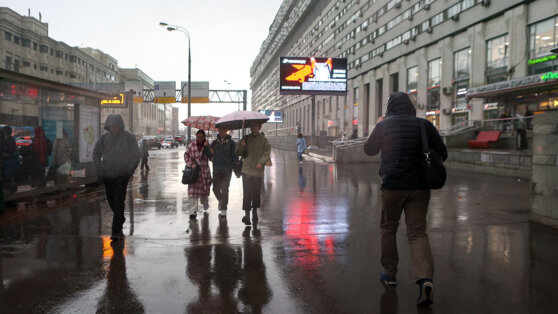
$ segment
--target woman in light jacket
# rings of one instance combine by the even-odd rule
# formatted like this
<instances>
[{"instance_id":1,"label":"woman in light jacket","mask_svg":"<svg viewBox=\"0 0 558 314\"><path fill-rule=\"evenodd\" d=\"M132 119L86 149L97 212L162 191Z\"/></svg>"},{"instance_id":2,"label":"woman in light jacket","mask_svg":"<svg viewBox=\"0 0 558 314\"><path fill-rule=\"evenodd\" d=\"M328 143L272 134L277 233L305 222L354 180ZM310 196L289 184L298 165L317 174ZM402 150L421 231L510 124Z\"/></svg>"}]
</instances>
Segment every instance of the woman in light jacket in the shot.
<instances>
[{"instance_id":1,"label":"woman in light jacket","mask_svg":"<svg viewBox=\"0 0 558 314\"><path fill-rule=\"evenodd\" d=\"M305 140L305 139L300 132L297 137L297 148L299 164L302 164L303 157L302 156L303 153L306 148L307 148Z\"/></svg>"}]
</instances>

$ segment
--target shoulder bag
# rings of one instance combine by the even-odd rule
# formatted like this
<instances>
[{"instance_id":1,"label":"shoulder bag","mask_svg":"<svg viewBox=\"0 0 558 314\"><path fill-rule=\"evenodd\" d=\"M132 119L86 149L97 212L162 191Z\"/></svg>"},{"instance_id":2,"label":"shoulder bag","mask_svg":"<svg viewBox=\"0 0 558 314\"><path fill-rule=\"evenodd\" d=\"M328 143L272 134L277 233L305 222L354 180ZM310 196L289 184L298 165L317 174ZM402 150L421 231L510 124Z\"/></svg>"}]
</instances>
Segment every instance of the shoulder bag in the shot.
<instances>
[{"instance_id":1,"label":"shoulder bag","mask_svg":"<svg viewBox=\"0 0 558 314\"><path fill-rule=\"evenodd\" d=\"M446 171L442 160L438 154L434 150L430 149L426 135L425 125L424 122L420 121L421 127L420 125L421 133L423 154L423 158L422 162L423 166L423 170L427 187L430 189L441 189L445 185L446 177Z\"/></svg>"},{"instance_id":2,"label":"shoulder bag","mask_svg":"<svg viewBox=\"0 0 558 314\"><path fill-rule=\"evenodd\" d=\"M191 167L186 164L184 170L181 172L183 172L182 179L182 184L187 185L196 183L198 178L201 165L199 164L194 160L193 161L196 165L196 167ZM202 151L202 157L200 158L203 158L203 153Z\"/></svg>"}]
</instances>

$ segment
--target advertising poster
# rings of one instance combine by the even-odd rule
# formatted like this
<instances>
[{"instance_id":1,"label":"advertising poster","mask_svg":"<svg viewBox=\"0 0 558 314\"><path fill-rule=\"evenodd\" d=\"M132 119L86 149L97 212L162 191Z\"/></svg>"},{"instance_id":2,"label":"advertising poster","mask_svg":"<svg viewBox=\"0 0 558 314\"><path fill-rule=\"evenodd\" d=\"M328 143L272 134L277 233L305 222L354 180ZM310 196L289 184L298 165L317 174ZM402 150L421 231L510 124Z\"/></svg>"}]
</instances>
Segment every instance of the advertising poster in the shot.
<instances>
[{"instance_id":1,"label":"advertising poster","mask_svg":"<svg viewBox=\"0 0 558 314\"><path fill-rule=\"evenodd\" d=\"M337 95L342 95L346 94L347 88L347 59L343 58L287 57L280 57L280 94L314 94Z\"/></svg>"},{"instance_id":2,"label":"advertising poster","mask_svg":"<svg viewBox=\"0 0 558 314\"><path fill-rule=\"evenodd\" d=\"M270 119L266 122L271 123L283 123L283 111L279 110L260 110L260 113L264 114L270 117Z\"/></svg>"},{"instance_id":3,"label":"advertising poster","mask_svg":"<svg viewBox=\"0 0 558 314\"><path fill-rule=\"evenodd\" d=\"M80 105L79 112L79 119L80 123L79 128L79 162L92 162L92 155L94 146L98 139L99 135L99 112L97 108L93 106L84 105Z\"/></svg>"}]
</instances>

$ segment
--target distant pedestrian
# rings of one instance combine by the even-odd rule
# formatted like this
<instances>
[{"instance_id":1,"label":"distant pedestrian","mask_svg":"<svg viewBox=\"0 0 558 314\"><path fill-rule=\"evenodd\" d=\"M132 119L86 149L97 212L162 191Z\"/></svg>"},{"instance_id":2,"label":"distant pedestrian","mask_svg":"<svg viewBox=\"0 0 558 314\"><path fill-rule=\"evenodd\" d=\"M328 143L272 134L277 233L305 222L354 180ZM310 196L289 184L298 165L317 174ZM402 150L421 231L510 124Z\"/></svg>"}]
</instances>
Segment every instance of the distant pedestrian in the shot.
<instances>
[{"instance_id":1,"label":"distant pedestrian","mask_svg":"<svg viewBox=\"0 0 558 314\"><path fill-rule=\"evenodd\" d=\"M305 138L303 137L301 133L299 133L297 137L297 148L298 158L299 164L303 164L303 157L302 155L305 149L306 150L307 148Z\"/></svg>"},{"instance_id":2,"label":"distant pedestrian","mask_svg":"<svg viewBox=\"0 0 558 314\"><path fill-rule=\"evenodd\" d=\"M416 117L416 111L408 95L402 92L397 92L390 95L386 112L385 119L381 119L373 130L364 147L366 155L377 155L381 150L381 163L380 174L382 178L382 207L380 227L381 233L381 262L385 271L380 275L380 280L386 285L395 285L398 261L396 234L402 212L405 211L405 218L408 240L410 246L414 281L419 285L419 296L417 300L417 305L428 305L432 303L434 265L426 229L426 218L430 196L430 191L427 187L422 166L423 153L421 135L421 123L425 126L429 147L445 160L447 156L446 148L437 130L429 121Z\"/></svg>"},{"instance_id":3,"label":"distant pedestrian","mask_svg":"<svg viewBox=\"0 0 558 314\"><path fill-rule=\"evenodd\" d=\"M357 139L358 137L358 129L355 128L355 130L354 128L350 137L350 139Z\"/></svg>"},{"instance_id":4,"label":"distant pedestrian","mask_svg":"<svg viewBox=\"0 0 558 314\"><path fill-rule=\"evenodd\" d=\"M54 142L53 149L53 161L51 166L56 174L64 176L69 176L71 169L71 163L72 147L68 139L67 132L63 129L61 138L56 138Z\"/></svg>"},{"instance_id":5,"label":"distant pedestrian","mask_svg":"<svg viewBox=\"0 0 558 314\"><path fill-rule=\"evenodd\" d=\"M144 169L149 171L150 169L148 165L149 149L148 142L147 144L147 139L143 139L141 143L141 170L145 170Z\"/></svg>"},{"instance_id":6,"label":"distant pedestrian","mask_svg":"<svg viewBox=\"0 0 558 314\"><path fill-rule=\"evenodd\" d=\"M528 107L525 112L526 124L526 125L527 130L532 130L533 128L532 124L533 118L532 118L534 114L533 113Z\"/></svg>"},{"instance_id":7,"label":"distant pedestrian","mask_svg":"<svg viewBox=\"0 0 558 314\"><path fill-rule=\"evenodd\" d=\"M184 154L184 159L187 165L191 167L200 167L197 182L188 185L189 210L190 214L189 216L190 220L195 220L197 215L198 207L198 198L206 211L209 207L208 198L210 191L212 180L208 162L211 157L211 154L205 132L199 129L196 133L196 141L190 142Z\"/></svg>"},{"instance_id":8,"label":"distant pedestrian","mask_svg":"<svg viewBox=\"0 0 558 314\"><path fill-rule=\"evenodd\" d=\"M266 163L270 162L270 158L271 146L267 138L260 134L261 124L257 122L251 122L250 126L251 134L247 135L240 140L236 150L237 155L242 156L243 160L242 174L243 186L243 208L245 215L241 221L247 225L251 225L250 214L252 210L252 219L254 223L258 221L257 209L260 208L260 195L264 174L264 168Z\"/></svg>"},{"instance_id":9,"label":"distant pedestrian","mask_svg":"<svg viewBox=\"0 0 558 314\"><path fill-rule=\"evenodd\" d=\"M210 150L212 154L213 170L213 192L218 201L219 216L226 216L229 196L229 189L233 166L235 165L238 160L236 153L236 143L232 140L231 136L227 134L228 129L219 129L217 137L210 145Z\"/></svg>"},{"instance_id":10,"label":"distant pedestrian","mask_svg":"<svg viewBox=\"0 0 558 314\"><path fill-rule=\"evenodd\" d=\"M32 146L33 150L37 156L43 168L43 175L44 173L44 168L48 167L49 163L48 158L52 151L52 142L46 137L43 127L37 126L34 130L34 137L32 141Z\"/></svg>"},{"instance_id":11,"label":"distant pedestrian","mask_svg":"<svg viewBox=\"0 0 558 314\"><path fill-rule=\"evenodd\" d=\"M105 186L107 200L113 213L111 240L117 241L124 236L122 229L126 219L124 215L125 203L128 182L138 165L140 154L135 136L124 130L125 126L122 118L120 114L110 114L106 120L104 128L107 132L102 135L95 145L93 152L93 160L99 175Z\"/></svg>"},{"instance_id":12,"label":"distant pedestrian","mask_svg":"<svg viewBox=\"0 0 558 314\"><path fill-rule=\"evenodd\" d=\"M1 169L1 179L5 181L9 181L15 179L19 172L19 167L20 163L19 158L19 154L17 150L15 140L12 136L12 128L9 126L4 126L0 135L3 139L3 147L0 151L1 156L2 154Z\"/></svg>"},{"instance_id":13,"label":"distant pedestrian","mask_svg":"<svg viewBox=\"0 0 558 314\"><path fill-rule=\"evenodd\" d=\"M501 119L500 122L502 126L502 133L507 133L510 127L511 123L512 122L508 119L512 117L511 116L508 110L506 110L498 117Z\"/></svg>"},{"instance_id":14,"label":"distant pedestrian","mask_svg":"<svg viewBox=\"0 0 558 314\"><path fill-rule=\"evenodd\" d=\"M526 121L525 117L519 112L517 112L516 115L515 123L516 137L516 149L519 150L524 150L528 148L526 130Z\"/></svg>"}]
</instances>

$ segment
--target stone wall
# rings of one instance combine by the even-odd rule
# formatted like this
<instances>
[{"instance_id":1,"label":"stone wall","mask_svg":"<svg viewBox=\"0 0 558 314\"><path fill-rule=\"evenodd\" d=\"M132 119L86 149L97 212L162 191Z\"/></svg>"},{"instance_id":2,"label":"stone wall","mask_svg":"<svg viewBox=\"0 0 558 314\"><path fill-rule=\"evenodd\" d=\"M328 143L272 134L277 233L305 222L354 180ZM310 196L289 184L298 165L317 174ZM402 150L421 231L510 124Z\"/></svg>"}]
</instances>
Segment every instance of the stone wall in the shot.
<instances>
[{"instance_id":1,"label":"stone wall","mask_svg":"<svg viewBox=\"0 0 558 314\"><path fill-rule=\"evenodd\" d=\"M534 129L532 167L532 191L531 214L531 220L543 224L558 228L558 111L548 111L543 114L536 115L533 121Z\"/></svg>"}]
</instances>

